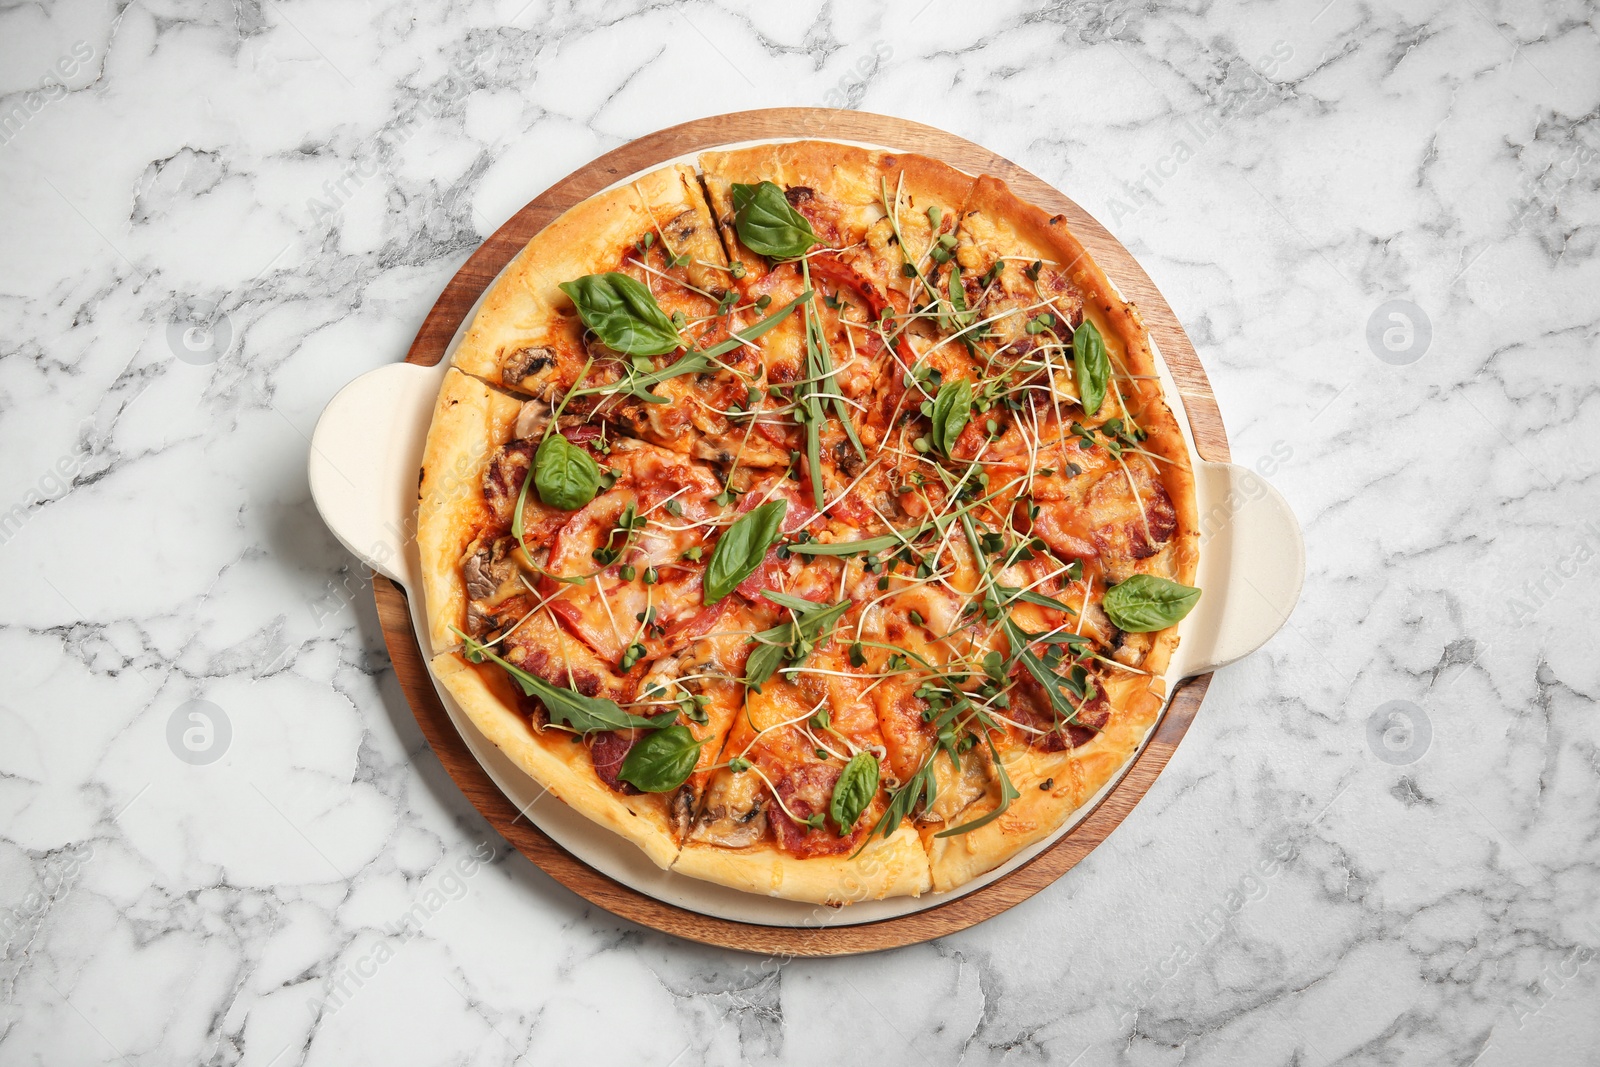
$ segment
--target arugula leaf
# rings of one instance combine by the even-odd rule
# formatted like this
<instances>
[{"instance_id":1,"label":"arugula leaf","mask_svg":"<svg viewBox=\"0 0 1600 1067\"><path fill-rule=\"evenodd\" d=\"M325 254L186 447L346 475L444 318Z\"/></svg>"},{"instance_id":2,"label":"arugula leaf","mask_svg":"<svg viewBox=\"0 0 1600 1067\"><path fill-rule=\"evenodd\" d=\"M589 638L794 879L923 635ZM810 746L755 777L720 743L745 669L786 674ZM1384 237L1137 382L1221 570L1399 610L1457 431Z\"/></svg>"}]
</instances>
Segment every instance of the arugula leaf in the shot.
<instances>
[{"instance_id":1,"label":"arugula leaf","mask_svg":"<svg viewBox=\"0 0 1600 1067\"><path fill-rule=\"evenodd\" d=\"M891 793L885 810L854 855L859 855L871 838L880 835L888 839L920 803L924 811L931 809L937 799L938 792L935 762L940 752L944 752L959 772L960 758L953 740L946 731L942 731L934 748L925 761L900 787Z\"/></svg>"},{"instance_id":2,"label":"arugula leaf","mask_svg":"<svg viewBox=\"0 0 1600 1067\"><path fill-rule=\"evenodd\" d=\"M930 435L933 445L947 457L970 418L972 403L972 386L970 381L963 379L958 381L945 383L940 389L932 404L931 417L932 427Z\"/></svg>"},{"instance_id":3,"label":"arugula leaf","mask_svg":"<svg viewBox=\"0 0 1600 1067\"><path fill-rule=\"evenodd\" d=\"M829 813L839 829L840 836L846 836L876 795L880 774L878 760L869 752L858 752L845 767L837 780L830 800Z\"/></svg>"},{"instance_id":4,"label":"arugula leaf","mask_svg":"<svg viewBox=\"0 0 1600 1067\"><path fill-rule=\"evenodd\" d=\"M1077 725L1078 708L1062 693L1062 688L1075 689L1080 697L1086 695L1083 684L1059 675L1037 655L1028 648L1028 643L1036 637L1024 631L1008 618L1002 621L1002 628L1009 643L1013 654L1044 691L1052 709L1060 722Z\"/></svg>"},{"instance_id":5,"label":"arugula leaf","mask_svg":"<svg viewBox=\"0 0 1600 1067\"><path fill-rule=\"evenodd\" d=\"M607 346L626 355L647 356L666 354L684 345L677 330L646 287L628 275L616 272L609 272L560 283L559 288L572 299L584 324Z\"/></svg>"},{"instance_id":6,"label":"arugula leaf","mask_svg":"<svg viewBox=\"0 0 1600 1067\"><path fill-rule=\"evenodd\" d=\"M733 183L731 189L736 231L742 244L756 253L778 259L793 259L804 255L816 242L815 234L808 220L790 205L782 189L770 181L764 181L756 185Z\"/></svg>"},{"instance_id":7,"label":"arugula leaf","mask_svg":"<svg viewBox=\"0 0 1600 1067\"><path fill-rule=\"evenodd\" d=\"M547 505L569 511L581 508L595 497L600 481L599 466L584 449L574 445L560 434L552 434L540 444L535 457L533 479L541 500Z\"/></svg>"},{"instance_id":8,"label":"arugula leaf","mask_svg":"<svg viewBox=\"0 0 1600 1067\"><path fill-rule=\"evenodd\" d=\"M1200 598L1201 590L1150 574L1135 574L1109 589L1102 600L1102 608L1115 625L1126 632L1152 632L1176 624L1190 612Z\"/></svg>"},{"instance_id":9,"label":"arugula leaf","mask_svg":"<svg viewBox=\"0 0 1600 1067\"><path fill-rule=\"evenodd\" d=\"M792 665L802 662L819 641L825 628L832 625L851 605L849 599L833 605L823 605L779 592L763 590L763 596L795 612L795 616L780 625L754 635L758 645L749 655L746 665L745 684L757 690L785 663Z\"/></svg>"},{"instance_id":10,"label":"arugula leaf","mask_svg":"<svg viewBox=\"0 0 1600 1067\"><path fill-rule=\"evenodd\" d=\"M993 765L999 777L1001 788L1000 802L994 809L982 816L967 823L940 831L933 836L941 838L966 834L987 825L1002 816L1009 808L1012 801L1020 797L1020 791L1016 789L1007 772L990 733L985 730L984 735L990 748Z\"/></svg>"},{"instance_id":11,"label":"arugula leaf","mask_svg":"<svg viewBox=\"0 0 1600 1067\"><path fill-rule=\"evenodd\" d=\"M787 651L789 634L788 623L785 626L762 632L755 637L766 639L757 643L757 647L751 651L746 661L745 684L759 693L762 685L766 683L781 664Z\"/></svg>"},{"instance_id":12,"label":"arugula leaf","mask_svg":"<svg viewBox=\"0 0 1600 1067\"><path fill-rule=\"evenodd\" d=\"M638 740L625 755L618 778L646 792L663 793L678 789L688 778L697 764L703 741L696 739L688 728L680 724L675 724L651 733Z\"/></svg>"},{"instance_id":13,"label":"arugula leaf","mask_svg":"<svg viewBox=\"0 0 1600 1067\"><path fill-rule=\"evenodd\" d=\"M788 500L780 498L754 508L730 525L716 544L704 575L704 604L708 606L718 602L761 565L767 549L779 538Z\"/></svg>"},{"instance_id":14,"label":"arugula leaf","mask_svg":"<svg viewBox=\"0 0 1600 1067\"><path fill-rule=\"evenodd\" d=\"M485 645L452 626L451 628L463 641L465 655L471 662L481 663L486 659L491 660L506 670L528 696L536 697L544 704L552 721L563 724L580 733L631 728L661 729L671 720L665 716L652 719L623 711L616 703L608 699L586 696L571 689L554 686L543 679L524 671L495 654Z\"/></svg>"},{"instance_id":15,"label":"arugula leaf","mask_svg":"<svg viewBox=\"0 0 1600 1067\"><path fill-rule=\"evenodd\" d=\"M808 289L796 298L752 326L737 332L731 337L697 354L710 359L724 354L740 347L740 339L747 341L754 341L779 324L814 295L812 290Z\"/></svg>"},{"instance_id":16,"label":"arugula leaf","mask_svg":"<svg viewBox=\"0 0 1600 1067\"><path fill-rule=\"evenodd\" d=\"M1100 409L1106 395L1111 371L1109 359L1102 336L1092 322L1086 319L1073 334L1074 373L1080 396L1081 404L1086 414L1093 415Z\"/></svg>"},{"instance_id":17,"label":"arugula leaf","mask_svg":"<svg viewBox=\"0 0 1600 1067\"><path fill-rule=\"evenodd\" d=\"M946 289L953 312L948 318L947 329L964 329L976 322L977 312L968 309L965 299L965 290L960 278L960 266L953 262L948 273Z\"/></svg>"},{"instance_id":18,"label":"arugula leaf","mask_svg":"<svg viewBox=\"0 0 1600 1067\"><path fill-rule=\"evenodd\" d=\"M1059 600L1033 590L1023 590L1019 587L1005 585L995 582L993 588L1003 597L1006 604L1019 601L1058 610L1074 616L1078 613L1074 608Z\"/></svg>"}]
</instances>

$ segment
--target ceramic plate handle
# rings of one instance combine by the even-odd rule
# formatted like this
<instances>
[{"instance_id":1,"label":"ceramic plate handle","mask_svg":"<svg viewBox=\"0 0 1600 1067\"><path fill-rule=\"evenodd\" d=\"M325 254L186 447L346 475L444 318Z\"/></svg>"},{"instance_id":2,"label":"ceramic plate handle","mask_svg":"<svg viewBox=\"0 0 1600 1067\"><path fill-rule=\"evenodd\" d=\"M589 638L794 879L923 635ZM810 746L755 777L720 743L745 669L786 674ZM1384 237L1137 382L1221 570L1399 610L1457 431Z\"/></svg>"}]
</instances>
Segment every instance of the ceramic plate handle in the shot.
<instances>
[{"instance_id":1,"label":"ceramic plate handle","mask_svg":"<svg viewBox=\"0 0 1600 1067\"><path fill-rule=\"evenodd\" d=\"M439 389L439 369L400 363L383 366L356 378L333 397L320 416L312 437L309 464L310 489L317 509L337 539L369 567L411 589L415 572L414 529L410 528L416 509L417 483L425 440Z\"/></svg>"},{"instance_id":2,"label":"ceramic plate handle","mask_svg":"<svg viewBox=\"0 0 1600 1067\"><path fill-rule=\"evenodd\" d=\"M1233 464L1202 461L1195 468L1201 546L1198 582L1204 593L1180 629L1181 642L1174 659L1174 677L1194 676L1231 663L1260 648L1285 624L1297 601L1303 583L1305 564L1304 542L1297 520L1283 497L1253 470Z\"/></svg>"}]
</instances>

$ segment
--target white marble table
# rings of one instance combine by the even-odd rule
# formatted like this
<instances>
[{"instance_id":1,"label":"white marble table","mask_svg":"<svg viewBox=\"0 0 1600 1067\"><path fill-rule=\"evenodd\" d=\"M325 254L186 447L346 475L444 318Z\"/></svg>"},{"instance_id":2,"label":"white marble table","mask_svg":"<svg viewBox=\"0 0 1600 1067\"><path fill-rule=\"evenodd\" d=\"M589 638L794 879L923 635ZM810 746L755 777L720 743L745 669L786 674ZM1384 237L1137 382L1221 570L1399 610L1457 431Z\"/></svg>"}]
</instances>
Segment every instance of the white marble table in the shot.
<instances>
[{"instance_id":1,"label":"white marble table","mask_svg":"<svg viewBox=\"0 0 1600 1067\"><path fill-rule=\"evenodd\" d=\"M711 5L279 2L54 2L0 8L0 946L0 1064L714 1063L1567 1064L1595 1062L1600 1041L1600 655L1600 376L1593 353L1600 324L1600 48L1593 5L1421 0L1400 10L1346 0L1201 6L1200 15L1108 1L1032 13L1001 3ZM317 521L305 482L306 437L327 397L357 373L400 356L437 292L480 240L551 181L629 138L705 113L769 105L846 105L919 119L984 143L1060 186L1134 249L1187 325L1214 383L1239 461L1260 466L1302 516L1311 562L1303 601L1289 626L1259 654L1218 674L1197 724L1152 792L1103 848L1050 889L998 919L938 943L854 960L780 962L681 944L592 909L512 853L458 794L425 745L394 683L361 573ZM191 330L186 315L216 308L214 331Z\"/></svg>"}]
</instances>

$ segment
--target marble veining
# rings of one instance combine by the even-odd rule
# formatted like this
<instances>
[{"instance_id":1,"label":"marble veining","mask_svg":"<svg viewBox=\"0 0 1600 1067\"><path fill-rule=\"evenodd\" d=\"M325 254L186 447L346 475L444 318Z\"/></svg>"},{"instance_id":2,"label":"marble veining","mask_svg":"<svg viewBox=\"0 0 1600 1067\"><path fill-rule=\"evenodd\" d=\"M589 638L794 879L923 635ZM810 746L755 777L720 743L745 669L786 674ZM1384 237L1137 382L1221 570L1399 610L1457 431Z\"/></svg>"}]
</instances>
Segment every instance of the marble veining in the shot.
<instances>
[{"instance_id":1,"label":"marble veining","mask_svg":"<svg viewBox=\"0 0 1600 1067\"><path fill-rule=\"evenodd\" d=\"M1593 3L1314 0L1220 4L668 3L61 0L0 11L0 673L0 1064L597 1063L1582 1064L1600 1047L1600 656L1600 376L1593 353L1600 321L1600 47ZM306 439L325 400L357 373L400 357L434 297L475 246L523 203L577 166L629 139L698 115L779 104L862 108L940 125L1015 159L1080 201L1137 254L1191 332L1226 417L1235 457L1280 487L1304 523L1310 562L1302 605L1266 649L1217 675L1197 723L1155 788L1109 841L1059 883L993 922L931 944L854 960L770 960L684 944L597 912L509 850L459 795L421 739L388 666L363 573L319 523L305 485Z\"/></svg>"}]
</instances>

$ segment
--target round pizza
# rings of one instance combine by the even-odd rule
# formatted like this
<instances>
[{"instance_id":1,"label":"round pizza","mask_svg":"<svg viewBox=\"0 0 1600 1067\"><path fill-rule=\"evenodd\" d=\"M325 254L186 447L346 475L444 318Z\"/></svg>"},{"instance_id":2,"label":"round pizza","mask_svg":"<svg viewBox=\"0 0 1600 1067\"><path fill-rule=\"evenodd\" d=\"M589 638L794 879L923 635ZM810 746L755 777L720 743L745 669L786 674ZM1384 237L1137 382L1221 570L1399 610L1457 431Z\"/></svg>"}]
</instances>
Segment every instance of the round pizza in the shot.
<instances>
[{"instance_id":1,"label":"round pizza","mask_svg":"<svg viewBox=\"0 0 1600 1067\"><path fill-rule=\"evenodd\" d=\"M549 792L675 872L756 893L830 904L958 888L1059 829L1135 757L1161 711L1177 623L1196 603L1197 528L1189 451L1165 400L1145 328L1065 225L988 176L973 177L931 158L804 140L712 153L632 179L577 205L533 238L488 291L445 373L421 472L417 537L435 674L481 731Z\"/></svg>"}]
</instances>

